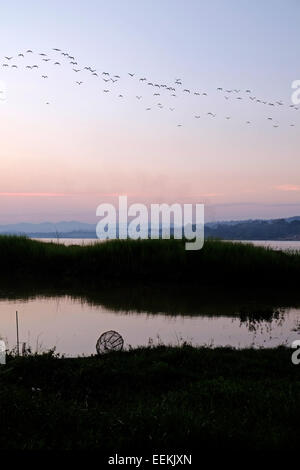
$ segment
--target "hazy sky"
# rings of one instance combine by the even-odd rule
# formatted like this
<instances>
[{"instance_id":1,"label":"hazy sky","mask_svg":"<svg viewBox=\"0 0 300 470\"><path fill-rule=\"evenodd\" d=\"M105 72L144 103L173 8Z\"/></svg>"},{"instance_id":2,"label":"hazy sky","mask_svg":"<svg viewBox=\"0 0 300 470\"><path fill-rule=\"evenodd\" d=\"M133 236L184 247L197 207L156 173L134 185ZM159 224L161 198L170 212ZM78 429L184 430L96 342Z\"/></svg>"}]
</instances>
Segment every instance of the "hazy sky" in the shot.
<instances>
[{"instance_id":1,"label":"hazy sky","mask_svg":"<svg viewBox=\"0 0 300 470\"><path fill-rule=\"evenodd\" d=\"M300 4L298 0L212 0L208 1L178 0L109 0L19 1L1 2L0 55L0 90L4 91L5 101L0 101L1 137L0 164L0 223L70 220L95 221L96 206L102 202L115 201L118 194L127 194L131 202L203 202L207 205L206 218L210 220L292 216L300 214L300 170L299 147L300 112L291 107L291 82L300 78ZM68 60L51 49L58 48L74 56L80 69L89 66L97 70L98 78L85 70L75 73ZM169 92L146 85L148 81L176 87L176 98ZM102 71L122 77L115 83L103 83ZM269 106L250 100L249 96L269 102L283 101L284 105ZM39 53L46 53L52 59L45 63ZM27 70L26 65L39 64L39 69ZM177 78L182 79L182 86L173 85ZM146 83L139 82L142 77L147 77ZM2 63L9 63L10 67L2 67ZM238 93L223 90L242 90ZM30 48L35 54L25 53ZM84 81L79 87L75 81ZM190 95L182 89L191 89ZM54 66L56 60L63 65ZM5 56L14 58L7 62ZM23 52L25 57L16 57Z\"/></svg>"}]
</instances>

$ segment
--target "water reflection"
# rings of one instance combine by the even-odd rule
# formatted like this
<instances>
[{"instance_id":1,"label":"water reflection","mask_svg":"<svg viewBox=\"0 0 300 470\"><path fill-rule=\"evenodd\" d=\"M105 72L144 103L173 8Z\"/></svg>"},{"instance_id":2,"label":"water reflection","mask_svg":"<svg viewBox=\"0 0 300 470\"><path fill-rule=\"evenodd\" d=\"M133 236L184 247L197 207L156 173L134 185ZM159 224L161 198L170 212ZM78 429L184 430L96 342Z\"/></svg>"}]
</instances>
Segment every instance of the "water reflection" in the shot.
<instances>
[{"instance_id":1,"label":"water reflection","mask_svg":"<svg viewBox=\"0 0 300 470\"><path fill-rule=\"evenodd\" d=\"M299 335L300 303L294 295L281 295L265 291L257 292L215 292L213 288L197 292L187 289L160 288L151 286L140 288L136 287L100 289L96 292L83 293L41 292L37 295L34 291L25 293L2 291L0 302L0 333L7 341L10 348L15 347L15 310L19 311L21 341L31 345L33 350L49 349L55 346L58 352L74 356L95 353L95 344L101 333L107 330L117 330L124 337L126 346L146 345L150 342L170 344L180 344L185 341L197 345L245 347L272 347L281 344L290 344Z\"/></svg>"}]
</instances>

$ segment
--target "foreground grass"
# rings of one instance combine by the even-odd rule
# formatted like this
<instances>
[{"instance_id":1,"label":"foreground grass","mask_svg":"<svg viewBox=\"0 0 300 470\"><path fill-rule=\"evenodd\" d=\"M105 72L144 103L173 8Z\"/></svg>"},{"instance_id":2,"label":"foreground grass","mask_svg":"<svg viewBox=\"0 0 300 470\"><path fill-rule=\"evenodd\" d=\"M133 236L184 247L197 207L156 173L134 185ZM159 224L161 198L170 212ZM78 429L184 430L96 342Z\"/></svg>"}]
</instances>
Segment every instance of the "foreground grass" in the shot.
<instances>
[{"instance_id":1,"label":"foreground grass","mask_svg":"<svg viewBox=\"0 0 300 470\"><path fill-rule=\"evenodd\" d=\"M248 245L217 241L207 240L202 251L186 251L183 240L149 240L127 241L116 240L105 243L96 243L90 246L66 246L55 243L46 243L15 236L0 236L1 283L48 285L59 287L94 287L104 283L116 284L137 283L159 283L198 285L220 285L245 287L264 286L297 287L300 274L300 254L277 252L265 248Z\"/></svg>"},{"instance_id":2,"label":"foreground grass","mask_svg":"<svg viewBox=\"0 0 300 470\"><path fill-rule=\"evenodd\" d=\"M9 357L7 366L0 366L0 420L1 424L0 449L98 449L105 455L111 455L116 452L124 455L172 451L188 453L211 449L283 450L296 449L298 445L300 414L300 367L291 364L291 351L284 348L269 350L235 350L227 348L212 349L185 346L174 348L168 347L146 348L96 357L69 359L47 355L18 358Z\"/></svg>"}]
</instances>

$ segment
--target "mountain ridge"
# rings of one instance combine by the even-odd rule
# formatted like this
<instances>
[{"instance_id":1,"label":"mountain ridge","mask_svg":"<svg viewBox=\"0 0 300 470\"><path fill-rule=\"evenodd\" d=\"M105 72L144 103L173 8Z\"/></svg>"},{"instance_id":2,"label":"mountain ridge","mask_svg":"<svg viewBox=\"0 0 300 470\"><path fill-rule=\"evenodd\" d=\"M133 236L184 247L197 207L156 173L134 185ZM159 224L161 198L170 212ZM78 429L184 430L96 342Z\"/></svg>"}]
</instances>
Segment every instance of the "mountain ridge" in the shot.
<instances>
[{"instance_id":1,"label":"mountain ridge","mask_svg":"<svg viewBox=\"0 0 300 470\"><path fill-rule=\"evenodd\" d=\"M236 220L209 222L205 224L205 238L211 237L229 240L300 240L300 216L293 216L293 217L273 219L256 219ZM0 234L25 235L35 238L97 238L96 233L96 223L92 224L73 220L73 221L30 223L25 222L14 224L10 224L0 225Z\"/></svg>"}]
</instances>

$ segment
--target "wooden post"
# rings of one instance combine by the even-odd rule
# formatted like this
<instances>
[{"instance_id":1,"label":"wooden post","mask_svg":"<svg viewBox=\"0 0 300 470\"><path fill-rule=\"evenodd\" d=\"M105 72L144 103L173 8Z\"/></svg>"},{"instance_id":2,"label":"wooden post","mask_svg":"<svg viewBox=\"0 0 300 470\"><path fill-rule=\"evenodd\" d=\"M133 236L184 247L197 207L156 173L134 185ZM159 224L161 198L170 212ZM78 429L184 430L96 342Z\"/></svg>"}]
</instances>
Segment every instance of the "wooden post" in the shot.
<instances>
[{"instance_id":1,"label":"wooden post","mask_svg":"<svg viewBox=\"0 0 300 470\"><path fill-rule=\"evenodd\" d=\"M19 332L18 317L18 311L16 311L16 324L17 340L17 354L19 357Z\"/></svg>"}]
</instances>

